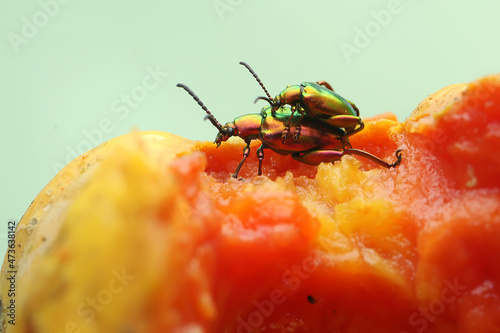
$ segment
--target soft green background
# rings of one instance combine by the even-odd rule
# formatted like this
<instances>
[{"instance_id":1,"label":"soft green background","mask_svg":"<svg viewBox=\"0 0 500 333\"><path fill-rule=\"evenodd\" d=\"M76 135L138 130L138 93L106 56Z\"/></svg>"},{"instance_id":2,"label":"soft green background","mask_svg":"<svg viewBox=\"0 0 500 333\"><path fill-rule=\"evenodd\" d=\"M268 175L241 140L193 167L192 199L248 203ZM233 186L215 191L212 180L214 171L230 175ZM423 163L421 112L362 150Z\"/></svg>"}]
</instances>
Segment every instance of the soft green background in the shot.
<instances>
[{"instance_id":1,"label":"soft green background","mask_svg":"<svg viewBox=\"0 0 500 333\"><path fill-rule=\"evenodd\" d=\"M297 84L303 81L328 80L339 93L355 102L364 117L392 110L403 121L418 103L429 94L449 84L468 81L500 70L499 21L500 3L492 1L413 1L409 0L347 1L274 1L254 0L122 1L72 0L4 1L0 2L0 107L3 123L1 134L0 252L5 253L7 221L11 219L18 221L36 195L69 159L95 145L136 128L143 130L162 130L198 140L213 140L216 132L210 123L203 121L203 112L187 94L174 85L179 82L188 84L223 123L241 114L258 112L264 104L254 105L252 100L263 93L252 77L238 62L244 60L253 66L274 96L288 84ZM160 73L156 82L147 77L152 70ZM348 47L357 47L356 53L346 54L342 49ZM132 95L129 107L123 101ZM364 30L370 35L363 39Z\"/></svg>"}]
</instances>

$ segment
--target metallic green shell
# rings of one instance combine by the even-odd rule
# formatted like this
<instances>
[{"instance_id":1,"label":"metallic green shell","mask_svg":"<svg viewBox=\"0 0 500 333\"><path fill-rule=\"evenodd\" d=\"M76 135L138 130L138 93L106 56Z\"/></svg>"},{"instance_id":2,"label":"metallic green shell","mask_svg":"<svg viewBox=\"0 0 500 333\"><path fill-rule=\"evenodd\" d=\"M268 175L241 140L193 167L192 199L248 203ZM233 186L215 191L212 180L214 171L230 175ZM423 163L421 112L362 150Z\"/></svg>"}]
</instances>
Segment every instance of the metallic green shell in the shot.
<instances>
[{"instance_id":1,"label":"metallic green shell","mask_svg":"<svg viewBox=\"0 0 500 333\"><path fill-rule=\"evenodd\" d=\"M311 82L304 82L299 85L289 86L280 93L277 98L282 104L294 105L296 103L300 102L302 106L306 109L307 114L313 117L329 117L337 115L348 115L357 116L357 113L349 101L333 91L319 84Z\"/></svg>"}]
</instances>

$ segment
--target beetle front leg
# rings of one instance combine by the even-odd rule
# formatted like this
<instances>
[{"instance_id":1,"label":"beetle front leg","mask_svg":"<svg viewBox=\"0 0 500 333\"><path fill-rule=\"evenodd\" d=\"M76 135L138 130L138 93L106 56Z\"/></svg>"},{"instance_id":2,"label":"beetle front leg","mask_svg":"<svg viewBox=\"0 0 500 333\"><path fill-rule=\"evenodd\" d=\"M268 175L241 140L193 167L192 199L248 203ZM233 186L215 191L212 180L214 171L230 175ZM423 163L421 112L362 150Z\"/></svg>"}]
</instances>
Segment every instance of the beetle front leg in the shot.
<instances>
[{"instance_id":1,"label":"beetle front leg","mask_svg":"<svg viewBox=\"0 0 500 333\"><path fill-rule=\"evenodd\" d=\"M293 116L297 109L297 107L301 107L298 104L297 105L291 108L291 114L286 123L283 131L281 137L282 143L285 143L287 139L290 128L290 126Z\"/></svg>"},{"instance_id":2,"label":"beetle front leg","mask_svg":"<svg viewBox=\"0 0 500 333\"><path fill-rule=\"evenodd\" d=\"M246 141L247 145L243 150L243 158L238 165L236 169L234 174L232 176L235 178L237 178L239 172L243 164L248 156L250 152L250 141Z\"/></svg>"},{"instance_id":3,"label":"beetle front leg","mask_svg":"<svg viewBox=\"0 0 500 333\"><path fill-rule=\"evenodd\" d=\"M296 128L296 132L295 132L293 140L298 141L300 134L301 130L301 126L300 124L305 114L305 112L302 108L301 104L297 103L296 105L291 108L291 114L285 125L285 128L282 133L281 140L282 138L282 143L285 143L287 139L289 131L290 131L290 126L295 112L299 112L301 116L301 117L297 123Z\"/></svg>"}]
</instances>

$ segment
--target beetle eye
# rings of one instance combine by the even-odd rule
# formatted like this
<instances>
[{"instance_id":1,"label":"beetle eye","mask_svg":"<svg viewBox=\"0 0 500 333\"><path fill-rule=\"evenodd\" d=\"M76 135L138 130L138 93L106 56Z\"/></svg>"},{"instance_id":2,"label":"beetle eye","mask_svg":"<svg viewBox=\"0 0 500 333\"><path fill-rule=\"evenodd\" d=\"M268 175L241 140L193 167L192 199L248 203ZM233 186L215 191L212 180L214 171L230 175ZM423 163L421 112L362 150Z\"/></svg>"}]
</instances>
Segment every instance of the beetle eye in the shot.
<instances>
[{"instance_id":1,"label":"beetle eye","mask_svg":"<svg viewBox=\"0 0 500 333\"><path fill-rule=\"evenodd\" d=\"M230 137L234 135L234 128L230 127L229 126L226 130L227 135Z\"/></svg>"}]
</instances>

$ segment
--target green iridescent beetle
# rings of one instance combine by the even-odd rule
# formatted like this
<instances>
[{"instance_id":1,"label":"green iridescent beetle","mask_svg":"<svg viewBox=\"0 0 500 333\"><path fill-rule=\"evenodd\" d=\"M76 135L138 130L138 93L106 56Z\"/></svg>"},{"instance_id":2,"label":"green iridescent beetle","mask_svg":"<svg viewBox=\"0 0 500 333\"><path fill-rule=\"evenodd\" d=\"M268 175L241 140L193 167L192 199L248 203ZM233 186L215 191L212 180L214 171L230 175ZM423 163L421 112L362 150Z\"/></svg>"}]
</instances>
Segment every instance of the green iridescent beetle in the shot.
<instances>
[{"instance_id":1,"label":"green iridescent beetle","mask_svg":"<svg viewBox=\"0 0 500 333\"><path fill-rule=\"evenodd\" d=\"M239 63L246 67L254 77L266 93L267 97L258 97L255 101L262 99L267 101L275 111L284 105L288 105L292 106L292 113L297 112L302 116L306 114L316 119L333 127L343 128L346 132L345 136L350 136L360 131L364 128L364 124L360 116L358 108L351 102L335 92L329 83L325 81L311 82L303 82L299 85L288 86L273 99L258 76L248 64L244 62ZM289 132L289 126L286 126L281 139L285 141ZM297 130L293 139L297 140L300 134L300 121Z\"/></svg>"},{"instance_id":2,"label":"green iridescent beetle","mask_svg":"<svg viewBox=\"0 0 500 333\"><path fill-rule=\"evenodd\" d=\"M206 118L219 130L215 140L217 147L232 136L237 136L243 139L246 145L243 151L243 158L238 165L232 177L237 178L241 168L250 152L250 141L259 140L262 144L256 151L259 162L258 175L262 175L262 162L264 158L264 149L270 149L281 155L291 155L295 160L312 165L318 165L323 162L334 162L340 160L345 154L362 156L384 167L389 168L395 167L401 163L401 149L396 151L396 162L389 163L365 151L353 149L348 139L346 130L340 127L331 126L312 117L294 112L288 105L281 106L276 110L270 106L264 107L260 114L248 114L237 117L231 122L221 125L194 92L184 84L178 83L177 87L183 88L202 108L207 114ZM290 124L296 124L300 121L302 130L302 134L295 139L282 141L282 133Z\"/></svg>"}]
</instances>

